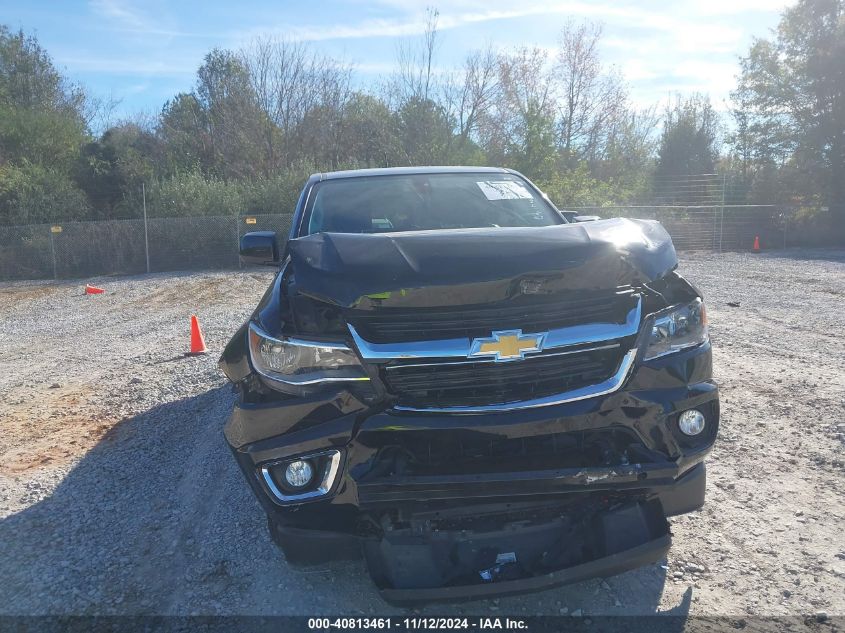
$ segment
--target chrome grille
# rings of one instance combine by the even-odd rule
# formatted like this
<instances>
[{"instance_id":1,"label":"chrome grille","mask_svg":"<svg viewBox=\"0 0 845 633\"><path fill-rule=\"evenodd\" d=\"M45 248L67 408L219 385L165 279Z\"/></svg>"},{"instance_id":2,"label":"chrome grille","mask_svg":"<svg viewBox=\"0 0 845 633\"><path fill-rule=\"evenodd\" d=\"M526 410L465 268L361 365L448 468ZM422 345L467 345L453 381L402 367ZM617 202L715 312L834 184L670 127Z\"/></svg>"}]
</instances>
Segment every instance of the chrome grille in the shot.
<instances>
[{"instance_id":1,"label":"chrome grille","mask_svg":"<svg viewBox=\"0 0 845 633\"><path fill-rule=\"evenodd\" d=\"M437 408L474 406L526 401L574 390L606 381L617 371L625 351L619 343L574 350L547 352L515 362L499 363L487 360L420 363L416 362L398 362L387 365L382 369L383 380L389 392L395 396L399 406L414 408Z\"/></svg>"}]
</instances>

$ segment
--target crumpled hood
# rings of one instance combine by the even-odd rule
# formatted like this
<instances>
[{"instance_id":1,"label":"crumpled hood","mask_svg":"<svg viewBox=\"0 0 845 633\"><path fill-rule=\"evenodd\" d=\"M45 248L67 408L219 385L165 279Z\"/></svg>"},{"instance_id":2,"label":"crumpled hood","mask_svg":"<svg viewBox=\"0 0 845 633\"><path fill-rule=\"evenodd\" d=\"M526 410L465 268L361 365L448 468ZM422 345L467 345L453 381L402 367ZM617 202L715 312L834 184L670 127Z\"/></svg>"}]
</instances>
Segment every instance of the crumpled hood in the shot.
<instances>
[{"instance_id":1,"label":"crumpled hood","mask_svg":"<svg viewBox=\"0 0 845 633\"><path fill-rule=\"evenodd\" d=\"M531 288L530 292L543 293L565 290L605 289L654 281L677 267L677 258L670 236L657 221L616 218L587 223L539 227L466 229L372 234L320 233L288 241L288 247L298 292L345 307L367 308L371 305L449 305L502 300Z\"/></svg>"}]
</instances>

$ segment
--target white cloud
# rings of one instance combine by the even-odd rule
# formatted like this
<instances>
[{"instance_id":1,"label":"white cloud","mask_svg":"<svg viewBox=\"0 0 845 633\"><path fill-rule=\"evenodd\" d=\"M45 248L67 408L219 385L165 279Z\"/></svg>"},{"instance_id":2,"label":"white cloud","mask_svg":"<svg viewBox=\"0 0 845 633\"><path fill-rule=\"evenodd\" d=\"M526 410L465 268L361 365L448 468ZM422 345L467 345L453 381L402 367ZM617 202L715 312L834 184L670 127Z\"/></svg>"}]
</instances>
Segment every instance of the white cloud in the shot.
<instances>
[{"instance_id":1,"label":"white cloud","mask_svg":"<svg viewBox=\"0 0 845 633\"><path fill-rule=\"evenodd\" d=\"M797 0L708 0L704 2L693 0L679 5L686 12L702 15L715 16L731 16L743 13L757 13L780 12L787 7L794 5Z\"/></svg>"},{"instance_id":2,"label":"white cloud","mask_svg":"<svg viewBox=\"0 0 845 633\"><path fill-rule=\"evenodd\" d=\"M151 86L151 82L145 82L143 83L130 85L125 88L122 92L126 95L140 94L148 90Z\"/></svg>"},{"instance_id":3,"label":"white cloud","mask_svg":"<svg viewBox=\"0 0 845 633\"><path fill-rule=\"evenodd\" d=\"M635 81L654 79L659 76L647 59L639 58L626 58L619 66L623 76L628 82Z\"/></svg>"},{"instance_id":4,"label":"white cloud","mask_svg":"<svg viewBox=\"0 0 845 633\"><path fill-rule=\"evenodd\" d=\"M673 76L680 79L686 91L694 91L707 93L719 97L728 94L736 85L736 75L739 70L738 63L722 62L702 60L686 60L674 65L672 69Z\"/></svg>"},{"instance_id":5,"label":"white cloud","mask_svg":"<svg viewBox=\"0 0 845 633\"><path fill-rule=\"evenodd\" d=\"M291 39L304 41L380 37L400 37L422 34L425 29L424 11L415 10L412 14L399 18L386 18L370 19L351 24L330 24L303 26L289 25L252 29L241 35L246 39L252 36L264 34L282 34ZM453 10L454 6L440 12L437 30L444 31L480 23L543 15L564 15L577 17L608 18L626 18L638 15L644 19L645 15L638 11L610 5L578 3L531 3L518 8L484 9L458 12Z\"/></svg>"},{"instance_id":6,"label":"white cloud","mask_svg":"<svg viewBox=\"0 0 845 633\"><path fill-rule=\"evenodd\" d=\"M650 27L663 32L664 36L671 42L673 52L691 52L695 53L712 52L728 52L737 51L743 36L742 30L735 26L725 24L703 23L696 23L671 18L664 16L657 16L649 23Z\"/></svg>"},{"instance_id":7,"label":"white cloud","mask_svg":"<svg viewBox=\"0 0 845 633\"><path fill-rule=\"evenodd\" d=\"M190 32L176 28L174 18L168 14L160 11L154 16L149 15L126 0L89 0L89 6L92 12L104 22L106 30L148 36L157 36L165 38L225 38L226 34L207 32Z\"/></svg>"},{"instance_id":8,"label":"white cloud","mask_svg":"<svg viewBox=\"0 0 845 633\"><path fill-rule=\"evenodd\" d=\"M127 3L122 0L91 0L89 5L95 13L107 19L120 24L127 28L140 30L151 25L146 17Z\"/></svg>"},{"instance_id":9,"label":"white cloud","mask_svg":"<svg viewBox=\"0 0 845 633\"><path fill-rule=\"evenodd\" d=\"M196 60L164 61L160 60L114 57L107 58L99 56L83 57L69 55L65 56L59 52L56 57L60 64L72 69L76 72L93 72L126 75L173 77L180 77L192 75L195 71L197 66Z\"/></svg>"}]
</instances>

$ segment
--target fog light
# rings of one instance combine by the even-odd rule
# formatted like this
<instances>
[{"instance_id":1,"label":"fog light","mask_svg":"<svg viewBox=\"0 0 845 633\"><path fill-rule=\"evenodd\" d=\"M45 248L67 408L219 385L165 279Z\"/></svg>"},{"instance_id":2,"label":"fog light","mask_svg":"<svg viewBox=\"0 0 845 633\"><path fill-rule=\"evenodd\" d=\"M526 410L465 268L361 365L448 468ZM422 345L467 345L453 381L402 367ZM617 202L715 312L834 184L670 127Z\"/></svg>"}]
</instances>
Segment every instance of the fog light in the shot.
<instances>
[{"instance_id":1,"label":"fog light","mask_svg":"<svg viewBox=\"0 0 845 633\"><path fill-rule=\"evenodd\" d=\"M679 418L678 424L681 431L688 436L694 436L699 434L705 429L705 417L700 411L693 409L682 412Z\"/></svg>"},{"instance_id":2,"label":"fog light","mask_svg":"<svg viewBox=\"0 0 845 633\"><path fill-rule=\"evenodd\" d=\"M313 475L313 469L311 465L308 461L298 460L290 463L285 470L285 478L287 483L294 488L301 488L306 486L312 481Z\"/></svg>"}]
</instances>

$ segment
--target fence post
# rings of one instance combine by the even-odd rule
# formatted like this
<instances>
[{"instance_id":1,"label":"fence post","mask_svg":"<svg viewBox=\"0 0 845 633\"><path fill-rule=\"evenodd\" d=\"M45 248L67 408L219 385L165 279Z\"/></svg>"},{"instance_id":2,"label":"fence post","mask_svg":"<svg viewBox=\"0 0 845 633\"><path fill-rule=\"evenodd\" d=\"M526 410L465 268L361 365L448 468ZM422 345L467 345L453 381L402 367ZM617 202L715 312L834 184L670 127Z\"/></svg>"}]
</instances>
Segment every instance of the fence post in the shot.
<instances>
[{"instance_id":1,"label":"fence post","mask_svg":"<svg viewBox=\"0 0 845 633\"><path fill-rule=\"evenodd\" d=\"M236 244L235 253L238 264L238 268L241 269L243 265L240 259L239 253L240 249L240 216L239 214L235 216L235 228Z\"/></svg>"},{"instance_id":2,"label":"fence post","mask_svg":"<svg viewBox=\"0 0 845 633\"><path fill-rule=\"evenodd\" d=\"M58 279L57 278L57 268L55 247L54 240L54 233L51 226L49 227L50 233L50 240L51 254L53 273L54 280Z\"/></svg>"},{"instance_id":3,"label":"fence post","mask_svg":"<svg viewBox=\"0 0 845 633\"><path fill-rule=\"evenodd\" d=\"M787 238L788 228L789 212L785 210L783 215L784 215L783 243L784 250L787 248Z\"/></svg>"},{"instance_id":4,"label":"fence post","mask_svg":"<svg viewBox=\"0 0 845 633\"><path fill-rule=\"evenodd\" d=\"M143 209L144 231L145 247L146 267L146 271L149 275L150 271L150 260L149 253L148 232L148 228L147 213L145 199L145 185L142 181L142 197Z\"/></svg>"},{"instance_id":5,"label":"fence post","mask_svg":"<svg viewBox=\"0 0 845 633\"><path fill-rule=\"evenodd\" d=\"M723 226L724 216L725 203L726 181L726 174L723 174L722 191L721 199L720 216L719 239L719 252L722 253Z\"/></svg>"},{"instance_id":6,"label":"fence post","mask_svg":"<svg viewBox=\"0 0 845 633\"><path fill-rule=\"evenodd\" d=\"M712 215L713 223L712 231L711 250L717 250L718 238L717 236L718 232L718 220L717 207L713 205L713 217Z\"/></svg>"}]
</instances>

